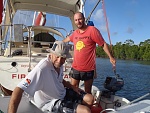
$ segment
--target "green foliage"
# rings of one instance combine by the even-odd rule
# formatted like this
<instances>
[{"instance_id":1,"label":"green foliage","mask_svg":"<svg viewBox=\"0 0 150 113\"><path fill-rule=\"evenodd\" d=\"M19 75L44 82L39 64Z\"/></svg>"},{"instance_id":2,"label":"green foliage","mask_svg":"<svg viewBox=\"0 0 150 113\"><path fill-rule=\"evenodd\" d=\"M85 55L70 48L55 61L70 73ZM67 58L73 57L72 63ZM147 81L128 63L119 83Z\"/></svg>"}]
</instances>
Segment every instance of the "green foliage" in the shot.
<instances>
[{"instance_id":1,"label":"green foliage","mask_svg":"<svg viewBox=\"0 0 150 113\"><path fill-rule=\"evenodd\" d=\"M126 40L123 44L122 42L117 42L116 45L113 46L113 54L116 59L123 59L127 60L125 59L138 60L150 60L150 39L143 41L145 42L140 42L140 44L139 45L135 45L133 40L129 39L130 40ZM107 57L107 56L103 50L101 46L100 48L99 45L96 49L96 53L97 57Z\"/></svg>"},{"instance_id":2,"label":"green foliage","mask_svg":"<svg viewBox=\"0 0 150 113\"><path fill-rule=\"evenodd\" d=\"M101 57L105 58L107 56L104 51L102 47L98 46L97 45L96 51L96 55L97 57Z\"/></svg>"}]
</instances>

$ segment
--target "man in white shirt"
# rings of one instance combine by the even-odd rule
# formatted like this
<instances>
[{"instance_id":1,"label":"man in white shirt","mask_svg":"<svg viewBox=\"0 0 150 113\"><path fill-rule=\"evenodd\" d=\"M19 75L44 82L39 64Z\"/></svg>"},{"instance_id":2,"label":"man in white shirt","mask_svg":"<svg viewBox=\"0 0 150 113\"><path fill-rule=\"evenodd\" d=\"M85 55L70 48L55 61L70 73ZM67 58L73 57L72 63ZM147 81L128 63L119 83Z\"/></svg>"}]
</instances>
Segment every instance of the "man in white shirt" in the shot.
<instances>
[{"instance_id":1,"label":"man in white shirt","mask_svg":"<svg viewBox=\"0 0 150 113\"><path fill-rule=\"evenodd\" d=\"M76 87L67 82L63 79L63 63L64 65L66 59L69 54L69 51L66 44L64 42L60 41L56 41L53 45L54 46L50 49L50 53L46 58L41 60L35 67L26 77L25 79L20 82L14 90L11 97L8 108L8 113L16 113L19 104L23 93L24 91L34 98L34 100L37 106L42 109L42 111L51 113L52 112L61 113L65 113L67 110L67 113L91 113L91 111L89 107L93 104L94 98L91 94L88 94L79 88Z\"/></svg>"}]
</instances>

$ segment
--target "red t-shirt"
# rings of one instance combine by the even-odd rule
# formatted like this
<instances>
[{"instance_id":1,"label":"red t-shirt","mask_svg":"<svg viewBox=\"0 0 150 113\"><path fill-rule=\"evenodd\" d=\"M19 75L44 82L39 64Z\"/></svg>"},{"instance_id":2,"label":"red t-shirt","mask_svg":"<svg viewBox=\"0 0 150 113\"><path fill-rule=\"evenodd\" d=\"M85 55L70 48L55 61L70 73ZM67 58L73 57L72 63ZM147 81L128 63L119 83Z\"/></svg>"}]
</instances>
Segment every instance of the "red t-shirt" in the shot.
<instances>
[{"instance_id":1,"label":"red t-shirt","mask_svg":"<svg viewBox=\"0 0 150 113\"><path fill-rule=\"evenodd\" d=\"M70 41L73 42L74 46L74 58L72 66L73 68L79 71L88 71L95 70L96 66L95 62L96 54L96 43L100 46L102 46L104 43L105 42L99 30L96 28L92 26L88 26L86 30L82 33L81 32L80 34L78 29L74 31L72 35L70 37Z\"/></svg>"}]
</instances>

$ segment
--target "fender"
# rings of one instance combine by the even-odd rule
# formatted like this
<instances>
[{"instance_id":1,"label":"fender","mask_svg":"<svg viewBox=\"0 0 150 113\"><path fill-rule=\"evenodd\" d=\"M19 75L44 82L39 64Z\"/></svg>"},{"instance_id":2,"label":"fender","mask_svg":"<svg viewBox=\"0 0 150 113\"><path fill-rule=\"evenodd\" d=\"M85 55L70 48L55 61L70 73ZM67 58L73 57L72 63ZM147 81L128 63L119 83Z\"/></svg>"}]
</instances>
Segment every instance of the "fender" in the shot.
<instances>
[{"instance_id":1,"label":"fender","mask_svg":"<svg viewBox=\"0 0 150 113\"><path fill-rule=\"evenodd\" d=\"M46 22L46 13L43 12L39 12L35 20L35 26L44 26Z\"/></svg>"},{"instance_id":2,"label":"fender","mask_svg":"<svg viewBox=\"0 0 150 113\"><path fill-rule=\"evenodd\" d=\"M3 14L2 16L3 10L3 0L0 0L0 25L2 21L2 18Z\"/></svg>"}]
</instances>

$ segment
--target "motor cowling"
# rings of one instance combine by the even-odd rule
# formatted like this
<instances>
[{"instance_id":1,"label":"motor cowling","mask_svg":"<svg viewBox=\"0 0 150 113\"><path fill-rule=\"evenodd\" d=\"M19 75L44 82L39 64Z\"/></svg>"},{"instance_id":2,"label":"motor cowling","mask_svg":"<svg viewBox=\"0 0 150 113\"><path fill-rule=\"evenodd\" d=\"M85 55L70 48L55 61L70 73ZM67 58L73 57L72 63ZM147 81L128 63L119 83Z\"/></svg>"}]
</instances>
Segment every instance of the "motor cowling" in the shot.
<instances>
[{"instance_id":1,"label":"motor cowling","mask_svg":"<svg viewBox=\"0 0 150 113\"><path fill-rule=\"evenodd\" d=\"M121 89L124 85L124 83L123 78L117 77L106 77L106 79L104 85L105 88L112 92L115 92L121 90Z\"/></svg>"}]
</instances>

